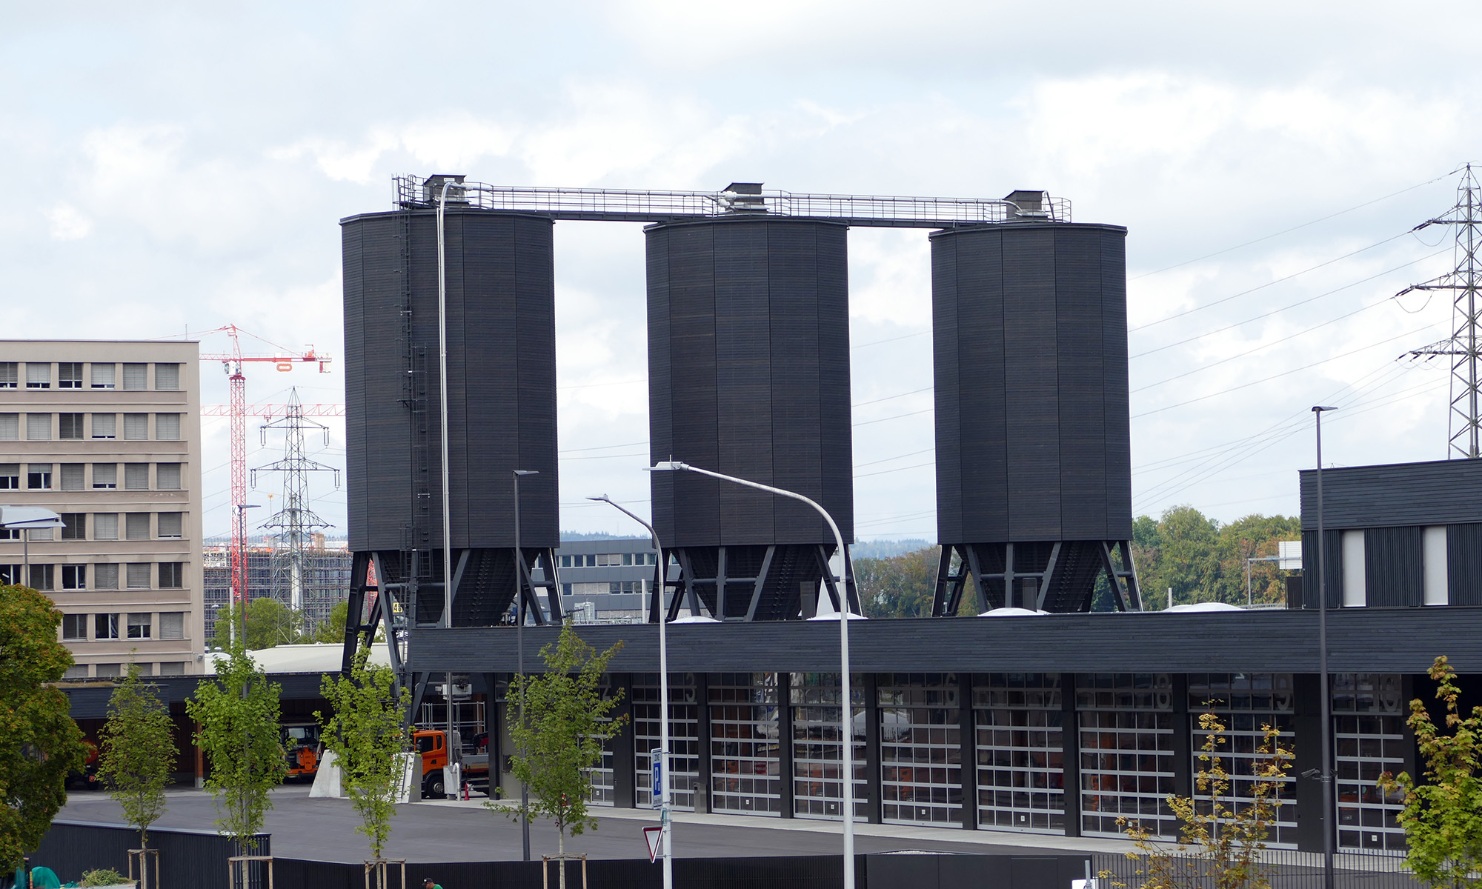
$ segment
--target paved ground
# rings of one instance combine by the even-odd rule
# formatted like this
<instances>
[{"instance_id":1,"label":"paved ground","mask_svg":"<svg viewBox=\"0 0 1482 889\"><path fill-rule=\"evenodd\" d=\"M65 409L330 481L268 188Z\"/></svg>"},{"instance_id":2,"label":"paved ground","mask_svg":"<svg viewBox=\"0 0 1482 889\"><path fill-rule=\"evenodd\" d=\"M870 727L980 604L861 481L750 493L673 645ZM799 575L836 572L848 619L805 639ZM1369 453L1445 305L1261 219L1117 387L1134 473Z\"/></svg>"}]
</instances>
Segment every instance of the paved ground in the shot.
<instances>
[{"instance_id":1,"label":"paved ground","mask_svg":"<svg viewBox=\"0 0 1482 889\"><path fill-rule=\"evenodd\" d=\"M521 827L502 813L490 812L479 800L468 802L421 802L399 806L386 856L415 862L517 860L521 857ZM674 813L673 849L676 857L726 857L840 853L842 848L839 823L789 819ZM274 807L268 814L266 831L272 834L272 851L277 856L356 863L368 857L368 841L354 829L360 823L347 800L309 799L307 786L287 786L274 792ZM1124 851L1129 845L1120 841L953 829L861 824L856 826L856 852L923 850L992 854L1032 854L1050 851ZM658 824L653 810L599 810L600 829L567 841L567 852L600 859L645 857L642 827ZM211 830L216 816L208 793L183 789L170 792L167 812L156 826ZM123 823L119 808L105 794L94 792L73 793L59 817L64 820ZM554 828L538 821L531 828L532 855L556 854L557 838Z\"/></svg>"}]
</instances>

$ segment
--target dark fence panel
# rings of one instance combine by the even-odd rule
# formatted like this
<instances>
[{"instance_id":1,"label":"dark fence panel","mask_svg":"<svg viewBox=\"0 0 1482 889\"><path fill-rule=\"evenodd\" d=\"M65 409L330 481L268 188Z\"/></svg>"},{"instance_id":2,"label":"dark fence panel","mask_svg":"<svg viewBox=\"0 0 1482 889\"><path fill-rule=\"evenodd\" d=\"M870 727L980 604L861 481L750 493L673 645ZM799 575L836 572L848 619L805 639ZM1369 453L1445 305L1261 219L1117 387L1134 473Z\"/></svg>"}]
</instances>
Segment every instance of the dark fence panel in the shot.
<instances>
[{"instance_id":1,"label":"dark fence panel","mask_svg":"<svg viewBox=\"0 0 1482 889\"><path fill-rule=\"evenodd\" d=\"M856 860L856 889L1068 889L1071 880L1083 877L1092 857L1085 854L1014 856L909 853L859 855ZM675 885L715 889L842 889L842 864L839 856L791 856L767 858L676 859L673 864ZM407 889L418 889L427 876L449 889L543 889L540 862L505 862L409 863L406 869ZM275 889L365 889L363 865L280 859L274 860ZM587 861L587 885L604 889L658 889L662 884L661 865L632 859ZM567 863L567 885L572 889L581 887L581 862ZM555 862L550 863L549 886L559 885ZM399 868L393 868L391 888L400 889Z\"/></svg>"},{"instance_id":2,"label":"dark fence panel","mask_svg":"<svg viewBox=\"0 0 1482 889\"><path fill-rule=\"evenodd\" d=\"M1357 852L1339 852L1334 854L1334 885L1341 887L1361 887L1365 889L1419 889L1423 886L1405 868L1402 856ZM1324 889L1325 879L1322 854L1268 849L1261 855L1260 873L1270 881L1271 889ZM1094 870L1111 875L1110 883L1136 887L1142 884L1147 865L1144 858L1129 858L1125 855L1097 854ZM1175 855L1177 872L1193 875L1187 885L1199 885L1197 874L1208 874L1208 864L1193 855Z\"/></svg>"},{"instance_id":3,"label":"dark fence panel","mask_svg":"<svg viewBox=\"0 0 1482 889\"><path fill-rule=\"evenodd\" d=\"M109 867L122 873L128 873L128 850L138 848L138 831L128 826L55 820L39 847L30 857L31 866L49 866L64 883L79 880L84 871ZM154 828L149 831L149 847L159 850L159 869L161 889L228 889L229 883L227 859L236 852L231 840L212 831ZM270 854L270 835L258 835L260 854Z\"/></svg>"}]
</instances>

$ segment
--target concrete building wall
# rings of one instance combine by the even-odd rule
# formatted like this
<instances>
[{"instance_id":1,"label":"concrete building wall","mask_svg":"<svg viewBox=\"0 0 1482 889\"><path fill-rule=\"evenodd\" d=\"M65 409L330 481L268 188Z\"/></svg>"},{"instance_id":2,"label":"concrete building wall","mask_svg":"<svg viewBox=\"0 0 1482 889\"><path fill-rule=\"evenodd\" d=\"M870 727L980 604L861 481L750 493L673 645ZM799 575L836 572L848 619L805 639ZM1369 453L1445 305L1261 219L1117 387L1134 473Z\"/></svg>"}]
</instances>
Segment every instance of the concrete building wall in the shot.
<instances>
[{"instance_id":1,"label":"concrete building wall","mask_svg":"<svg viewBox=\"0 0 1482 889\"><path fill-rule=\"evenodd\" d=\"M199 674L204 637L202 600L201 453L198 346L195 342L22 341L0 341L0 503L45 507L63 515L68 527L39 540L45 532L32 532L32 540L0 539L0 580L27 583L49 594L65 616L60 634L76 660L68 675L77 678L115 675L128 662L138 662L147 675ZM19 567L28 559L29 575Z\"/></svg>"}]
</instances>

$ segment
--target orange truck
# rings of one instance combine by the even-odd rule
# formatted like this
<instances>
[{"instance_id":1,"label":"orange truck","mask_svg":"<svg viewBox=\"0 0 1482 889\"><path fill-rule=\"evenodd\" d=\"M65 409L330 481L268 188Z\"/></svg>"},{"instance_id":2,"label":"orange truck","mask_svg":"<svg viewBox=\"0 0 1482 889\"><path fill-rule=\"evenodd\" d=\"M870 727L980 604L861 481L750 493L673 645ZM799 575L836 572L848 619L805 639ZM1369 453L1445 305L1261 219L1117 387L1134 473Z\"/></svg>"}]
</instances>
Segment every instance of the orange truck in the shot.
<instances>
[{"instance_id":1,"label":"orange truck","mask_svg":"<svg viewBox=\"0 0 1482 889\"><path fill-rule=\"evenodd\" d=\"M414 748L421 758L422 797L432 799L441 799L445 797L444 767L448 764L448 746L446 732L442 729L418 729L413 732ZM462 781L473 789L487 793L489 785L489 767L487 753L471 754L460 754L455 758L461 765ZM458 736L455 731L454 736L456 749Z\"/></svg>"},{"instance_id":2,"label":"orange truck","mask_svg":"<svg viewBox=\"0 0 1482 889\"><path fill-rule=\"evenodd\" d=\"M317 723L305 722L303 723L288 723L280 726L280 740L286 756L286 780L312 780L316 774L323 754L323 747L320 728Z\"/></svg>"}]
</instances>

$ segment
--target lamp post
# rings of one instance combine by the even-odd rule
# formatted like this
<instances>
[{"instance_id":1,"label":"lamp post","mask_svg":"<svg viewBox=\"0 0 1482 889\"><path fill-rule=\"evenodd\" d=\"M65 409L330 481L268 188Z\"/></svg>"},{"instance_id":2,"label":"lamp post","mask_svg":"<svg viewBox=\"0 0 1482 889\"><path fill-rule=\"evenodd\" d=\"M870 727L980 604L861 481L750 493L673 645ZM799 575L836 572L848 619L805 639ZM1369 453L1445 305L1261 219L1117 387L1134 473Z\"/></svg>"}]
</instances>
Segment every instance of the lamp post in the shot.
<instances>
[{"instance_id":1,"label":"lamp post","mask_svg":"<svg viewBox=\"0 0 1482 889\"><path fill-rule=\"evenodd\" d=\"M1323 802L1323 819L1324 888L1334 888L1333 831L1334 810L1333 787L1331 723L1331 706L1328 671L1327 618L1325 571L1325 536L1322 468L1321 417L1324 412L1338 409L1331 406L1313 406L1316 440L1317 547L1319 628L1319 644L1321 743L1322 747L1321 778Z\"/></svg>"},{"instance_id":2,"label":"lamp post","mask_svg":"<svg viewBox=\"0 0 1482 889\"><path fill-rule=\"evenodd\" d=\"M247 584L248 572L247 566L249 555L245 530L245 510L252 508L259 508L261 504L237 504L238 537L243 541L243 550L238 568L237 588L240 597L241 621L241 639L245 649L246 643L247 606L249 599ZM231 647L236 648L236 622L234 618L229 620L229 636Z\"/></svg>"},{"instance_id":3,"label":"lamp post","mask_svg":"<svg viewBox=\"0 0 1482 889\"><path fill-rule=\"evenodd\" d=\"M837 525L829 513L817 502L800 494L760 483L696 467L682 462L670 460L657 462L650 471L687 471L757 489L805 503L819 513L826 521L835 539L841 567L836 576L836 586L840 599L838 618L840 626L841 696L841 760L843 860L843 889L854 889L853 783L852 714L848 637L848 627L850 611L847 588L847 552Z\"/></svg>"},{"instance_id":4,"label":"lamp post","mask_svg":"<svg viewBox=\"0 0 1482 889\"><path fill-rule=\"evenodd\" d=\"M663 863L662 882L664 889L673 889L671 833L671 783L669 753L670 743L669 720L669 695L666 632L668 612L664 599L667 576L667 565L662 545L655 529L651 524L603 494L588 499L607 503L640 524L648 530L655 549L658 569L658 585L655 592L658 604L660 700L660 797L659 804Z\"/></svg>"},{"instance_id":5,"label":"lamp post","mask_svg":"<svg viewBox=\"0 0 1482 889\"><path fill-rule=\"evenodd\" d=\"M517 652L517 667L521 680L519 707L519 718L523 724L525 710L523 627L526 621L524 595L526 580L525 566L521 544L520 502L519 483L522 476L537 475L539 471L512 469L514 505L514 552L516 572ZM530 829L528 815L528 784L521 781L522 861L531 861Z\"/></svg>"}]
</instances>

